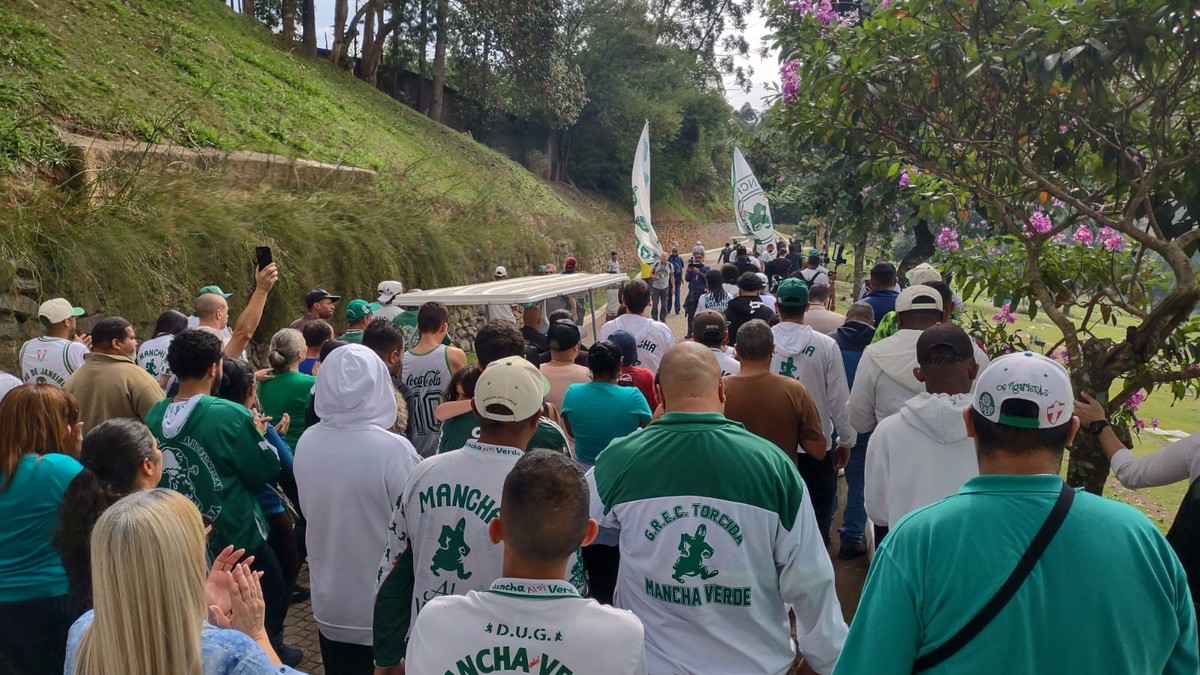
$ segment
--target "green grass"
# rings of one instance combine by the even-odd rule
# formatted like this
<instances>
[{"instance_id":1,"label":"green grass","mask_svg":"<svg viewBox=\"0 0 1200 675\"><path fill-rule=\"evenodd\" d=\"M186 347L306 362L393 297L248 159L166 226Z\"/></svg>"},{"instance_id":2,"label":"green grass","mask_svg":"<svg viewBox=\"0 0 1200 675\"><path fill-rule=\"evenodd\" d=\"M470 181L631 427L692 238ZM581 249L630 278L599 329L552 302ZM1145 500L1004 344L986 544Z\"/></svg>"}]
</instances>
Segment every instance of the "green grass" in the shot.
<instances>
[{"instance_id":1,"label":"green grass","mask_svg":"<svg viewBox=\"0 0 1200 675\"><path fill-rule=\"evenodd\" d=\"M288 53L262 25L214 0L71 0L41 0L0 5L0 174L30 163L60 167L65 154L54 127L91 135L125 137L193 146L255 150L373 169L393 175L409 192L467 204L484 198L493 207L557 218L579 214L548 186L505 157L444 126L438 125L326 62Z\"/></svg>"}]
</instances>

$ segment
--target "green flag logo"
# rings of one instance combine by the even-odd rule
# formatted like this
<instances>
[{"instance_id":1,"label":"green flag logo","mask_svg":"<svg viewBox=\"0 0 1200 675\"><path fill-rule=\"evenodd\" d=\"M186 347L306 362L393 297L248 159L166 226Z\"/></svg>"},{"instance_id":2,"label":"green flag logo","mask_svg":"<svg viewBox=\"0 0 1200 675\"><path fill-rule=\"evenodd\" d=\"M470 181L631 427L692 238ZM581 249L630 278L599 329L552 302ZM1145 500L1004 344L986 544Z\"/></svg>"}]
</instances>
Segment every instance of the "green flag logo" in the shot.
<instances>
[{"instance_id":1,"label":"green flag logo","mask_svg":"<svg viewBox=\"0 0 1200 675\"><path fill-rule=\"evenodd\" d=\"M705 565L705 561L712 557L714 550L705 540L707 527L703 524L699 524L694 535L683 532L678 549L680 555L674 564L672 578L677 582L682 582L684 577L699 576L703 581L719 575L719 570L711 570Z\"/></svg>"},{"instance_id":2,"label":"green flag logo","mask_svg":"<svg viewBox=\"0 0 1200 675\"><path fill-rule=\"evenodd\" d=\"M754 206L753 211L743 211L744 217L749 224L752 231L757 232L761 231L763 228L771 225L771 218L764 203L759 203Z\"/></svg>"}]
</instances>

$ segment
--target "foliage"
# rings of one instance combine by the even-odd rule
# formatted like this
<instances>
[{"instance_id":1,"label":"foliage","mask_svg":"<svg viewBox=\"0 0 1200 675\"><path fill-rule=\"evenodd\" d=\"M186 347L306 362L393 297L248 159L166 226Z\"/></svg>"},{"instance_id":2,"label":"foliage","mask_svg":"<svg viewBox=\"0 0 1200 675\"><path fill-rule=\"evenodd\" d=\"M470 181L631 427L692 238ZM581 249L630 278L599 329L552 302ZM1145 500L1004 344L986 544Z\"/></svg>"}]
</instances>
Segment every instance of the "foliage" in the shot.
<instances>
[{"instance_id":1,"label":"foliage","mask_svg":"<svg viewBox=\"0 0 1200 675\"><path fill-rule=\"evenodd\" d=\"M650 121L653 168L652 191L658 200L681 188L708 194L729 192L728 171L731 156L730 129L731 110L719 88L711 83L718 79L710 68L697 66L693 56L681 48L660 43L642 0L590 1L584 5L581 23L589 27L585 39L581 41L575 59L588 84L589 101L569 135L572 151L569 164L574 182L612 195L628 194L629 163L644 121Z\"/></svg>"},{"instance_id":2,"label":"foliage","mask_svg":"<svg viewBox=\"0 0 1200 675\"><path fill-rule=\"evenodd\" d=\"M1185 345L1200 290L1190 257L1200 240L1195 220L1200 213L1200 149L1193 141L1200 114L1197 70L1200 65L1200 29L1194 3L1157 0L1014 0L998 3L969 0L886 0L860 25L823 15L807 3L774 1L771 21L784 54L796 69L795 96L781 108L780 123L796 147L825 146L840 152L863 153L876 180L892 180L918 197L916 214L938 228L961 229L963 241L988 240L954 258L975 294L1029 298L1062 331L1076 386L1105 398L1110 383L1122 378L1126 384L1109 405L1111 411L1139 390L1191 380L1195 353L1164 349L1168 344ZM1099 492L1108 469L1105 461L1088 439L1071 456L1070 480ZM1135 318L1122 341L1103 339L1092 334L1088 322L1120 312ZM1092 237L1089 245L1073 238L1082 225Z\"/></svg>"}]
</instances>

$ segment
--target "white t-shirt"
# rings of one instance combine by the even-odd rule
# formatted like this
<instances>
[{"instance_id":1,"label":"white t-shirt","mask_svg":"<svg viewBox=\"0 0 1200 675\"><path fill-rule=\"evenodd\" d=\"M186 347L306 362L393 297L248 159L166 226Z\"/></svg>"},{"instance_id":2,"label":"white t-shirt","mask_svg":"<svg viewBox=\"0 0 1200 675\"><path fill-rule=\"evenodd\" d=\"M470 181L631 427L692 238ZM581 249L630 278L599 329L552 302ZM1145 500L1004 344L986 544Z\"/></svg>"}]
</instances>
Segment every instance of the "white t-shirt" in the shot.
<instances>
[{"instance_id":1,"label":"white t-shirt","mask_svg":"<svg viewBox=\"0 0 1200 675\"><path fill-rule=\"evenodd\" d=\"M665 324L640 315L624 314L606 323L600 328L599 339L606 340L610 335L618 330L625 330L633 335L637 344L638 362L634 364L648 369L656 373L663 355L676 341L671 329Z\"/></svg>"},{"instance_id":2,"label":"white t-shirt","mask_svg":"<svg viewBox=\"0 0 1200 675\"><path fill-rule=\"evenodd\" d=\"M394 321L395 318L405 310L405 308L391 305L383 305L381 308L373 313L374 319L385 319L389 321Z\"/></svg>"},{"instance_id":3,"label":"white t-shirt","mask_svg":"<svg viewBox=\"0 0 1200 675\"><path fill-rule=\"evenodd\" d=\"M709 348L714 354L721 369L721 375L724 376L736 374L740 372L740 362L733 357L732 348L729 352L723 351L719 348Z\"/></svg>"},{"instance_id":4,"label":"white t-shirt","mask_svg":"<svg viewBox=\"0 0 1200 675\"><path fill-rule=\"evenodd\" d=\"M646 674L644 631L640 620L630 612L601 605L594 600L581 598L571 585L561 581L538 579L499 578L486 591L432 599L418 617L412 633L406 662L408 672L436 674L444 673L481 672L619 675L642 675Z\"/></svg>"},{"instance_id":5,"label":"white t-shirt","mask_svg":"<svg viewBox=\"0 0 1200 675\"><path fill-rule=\"evenodd\" d=\"M232 329L227 325L219 331L223 337L223 344L227 344L232 338ZM190 314L187 319L187 327L190 329L194 329L199 327L199 317Z\"/></svg>"},{"instance_id":6,"label":"white t-shirt","mask_svg":"<svg viewBox=\"0 0 1200 675\"><path fill-rule=\"evenodd\" d=\"M136 360L138 366L143 368L158 381L162 375L172 375L167 360L167 354L169 346L175 335L167 334L146 340L139 347Z\"/></svg>"},{"instance_id":7,"label":"white t-shirt","mask_svg":"<svg viewBox=\"0 0 1200 675\"><path fill-rule=\"evenodd\" d=\"M62 387L73 372L82 366L89 350L84 344L67 339L42 336L26 341L19 351L20 375L25 383L45 383Z\"/></svg>"}]
</instances>

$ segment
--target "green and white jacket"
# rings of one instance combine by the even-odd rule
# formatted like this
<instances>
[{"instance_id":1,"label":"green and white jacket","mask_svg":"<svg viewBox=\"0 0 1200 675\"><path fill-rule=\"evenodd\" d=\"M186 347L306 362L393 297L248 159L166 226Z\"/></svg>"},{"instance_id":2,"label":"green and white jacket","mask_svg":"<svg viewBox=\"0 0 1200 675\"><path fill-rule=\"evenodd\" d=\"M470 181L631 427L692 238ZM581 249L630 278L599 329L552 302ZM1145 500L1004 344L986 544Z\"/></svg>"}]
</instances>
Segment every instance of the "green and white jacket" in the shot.
<instances>
[{"instance_id":1,"label":"green and white jacket","mask_svg":"<svg viewBox=\"0 0 1200 675\"><path fill-rule=\"evenodd\" d=\"M471 441L459 450L427 458L418 464L408 479L393 512L386 549L377 576L378 587L374 617L374 656L377 667L387 667L399 663L404 657L411 624L423 607L435 598L487 590L503 573L503 544L491 544L487 526L499 514L505 478L523 453L520 449ZM586 589L582 561L576 553L568 566L568 581L581 591Z\"/></svg>"},{"instance_id":2,"label":"green and white jacket","mask_svg":"<svg viewBox=\"0 0 1200 675\"><path fill-rule=\"evenodd\" d=\"M717 413L669 413L636 434L612 442L588 474L593 516L603 528L619 529L621 560L614 605L634 611L645 627L648 671L652 673L787 673L794 660L786 604L795 610L800 647L810 665L820 673L832 672L848 630L835 592L833 570L803 484L794 464L777 447Z\"/></svg>"}]
</instances>

